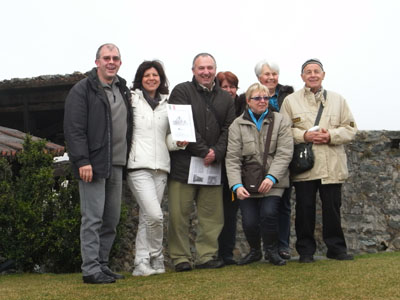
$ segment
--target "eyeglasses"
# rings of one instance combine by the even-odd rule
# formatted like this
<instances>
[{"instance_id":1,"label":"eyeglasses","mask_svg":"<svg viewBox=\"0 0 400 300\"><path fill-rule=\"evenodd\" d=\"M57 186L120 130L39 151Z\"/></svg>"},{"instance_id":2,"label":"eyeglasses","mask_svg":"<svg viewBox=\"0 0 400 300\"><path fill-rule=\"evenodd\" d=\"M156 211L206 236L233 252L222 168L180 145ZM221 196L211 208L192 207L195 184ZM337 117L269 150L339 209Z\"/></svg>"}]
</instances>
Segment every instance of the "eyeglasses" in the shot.
<instances>
[{"instance_id":1,"label":"eyeglasses","mask_svg":"<svg viewBox=\"0 0 400 300\"><path fill-rule=\"evenodd\" d=\"M120 61L120 57L118 56L103 56L102 59L107 62L111 61L112 59L114 62L118 62Z\"/></svg>"},{"instance_id":2,"label":"eyeglasses","mask_svg":"<svg viewBox=\"0 0 400 300\"><path fill-rule=\"evenodd\" d=\"M270 99L272 97L266 96L258 96L254 97L249 98L252 100L259 101L263 100L266 101Z\"/></svg>"}]
</instances>

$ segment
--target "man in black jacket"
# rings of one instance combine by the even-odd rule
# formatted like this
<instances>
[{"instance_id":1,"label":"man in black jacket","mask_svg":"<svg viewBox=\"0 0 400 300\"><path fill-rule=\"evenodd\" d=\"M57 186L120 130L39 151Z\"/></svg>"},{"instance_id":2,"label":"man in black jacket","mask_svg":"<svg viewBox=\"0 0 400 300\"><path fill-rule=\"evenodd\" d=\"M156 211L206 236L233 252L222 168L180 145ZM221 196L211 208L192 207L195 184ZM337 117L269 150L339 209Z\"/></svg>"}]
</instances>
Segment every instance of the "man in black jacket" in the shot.
<instances>
[{"instance_id":1,"label":"man in black jacket","mask_svg":"<svg viewBox=\"0 0 400 300\"><path fill-rule=\"evenodd\" d=\"M196 268L216 268L221 267L225 264L218 257L218 238L223 226L223 216L222 185L200 185L188 184L189 167L192 156L203 158L204 165L210 165L216 162L222 162L225 156L227 144L228 129L235 116L233 101L231 96L220 88L216 81L216 62L212 55L205 53L200 53L194 57L192 68L193 76L192 81L179 84L173 89L169 100L169 104L190 104L192 108L196 137L196 143L189 143L185 150L171 152L171 171L168 185L169 217L169 225L168 236L170 256L177 271L188 271L192 269L190 248L188 235L190 223L190 216L193 206L193 200L195 200L197 208L198 227L195 244L196 248Z\"/></svg>"},{"instance_id":2,"label":"man in black jacket","mask_svg":"<svg viewBox=\"0 0 400 300\"><path fill-rule=\"evenodd\" d=\"M117 279L122 279L124 275L116 274L108 268L109 254L116 235L116 228L120 218L122 183L122 175L131 143L132 129L132 121L129 89L126 85L126 81L117 75L121 62L119 48L113 44L104 44L97 50L95 63L97 67L90 71L88 77L77 83L70 91L65 102L64 130L68 153L74 175L79 179L79 187L82 217L81 222L81 244L83 283L113 283Z\"/></svg>"}]
</instances>

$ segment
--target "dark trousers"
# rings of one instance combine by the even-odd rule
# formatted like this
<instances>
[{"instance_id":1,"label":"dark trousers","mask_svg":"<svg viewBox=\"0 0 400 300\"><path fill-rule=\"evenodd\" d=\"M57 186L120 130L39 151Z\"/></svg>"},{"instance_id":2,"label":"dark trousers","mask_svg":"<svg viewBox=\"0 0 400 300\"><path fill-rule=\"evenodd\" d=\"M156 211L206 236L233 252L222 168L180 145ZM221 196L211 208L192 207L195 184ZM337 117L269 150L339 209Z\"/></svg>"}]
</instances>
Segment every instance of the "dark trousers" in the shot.
<instances>
[{"instance_id":1,"label":"dark trousers","mask_svg":"<svg viewBox=\"0 0 400 300\"><path fill-rule=\"evenodd\" d=\"M340 206L341 208L341 184L321 184L321 180L311 180L313 181L295 182L294 184L296 195L296 213L295 226L297 239L296 244L296 250L301 255L313 255L316 250L316 242L314 236L316 213L316 193L319 191L322 207L322 211L323 239L328 249L328 253L335 255L341 253L346 253L347 249L341 225Z\"/></svg>"},{"instance_id":2,"label":"dark trousers","mask_svg":"<svg viewBox=\"0 0 400 300\"><path fill-rule=\"evenodd\" d=\"M278 243L279 250L289 251L290 228L291 214L291 205L290 201L291 199L292 185L290 187L285 189L281 199L279 203L278 212L278 233L279 245Z\"/></svg>"},{"instance_id":3,"label":"dark trousers","mask_svg":"<svg viewBox=\"0 0 400 300\"><path fill-rule=\"evenodd\" d=\"M233 259L233 251L235 246L236 238L236 232L237 214L239 206L239 200L235 197L233 202L232 199L232 192L229 188L228 184L223 184L223 199L224 221L224 225L222 230L218 239L219 247L219 256L223 259Z\"/></svg>"},{"instance_id":4,"label":"dark trousers","mask_svg":"<svg viewBox=\"0 0 400 300\"><path fill-rule=\"evenodd\" d=\"M258 250L261 248L261 237L263 238L264 248L269 247L277 238L278 212L278 208L281 197L275 196L270 196L262 198L250 198L243 200L239 200L242 217L242 224L245 235L250 247L250 248Z\"/></svg>"}]
</instances>

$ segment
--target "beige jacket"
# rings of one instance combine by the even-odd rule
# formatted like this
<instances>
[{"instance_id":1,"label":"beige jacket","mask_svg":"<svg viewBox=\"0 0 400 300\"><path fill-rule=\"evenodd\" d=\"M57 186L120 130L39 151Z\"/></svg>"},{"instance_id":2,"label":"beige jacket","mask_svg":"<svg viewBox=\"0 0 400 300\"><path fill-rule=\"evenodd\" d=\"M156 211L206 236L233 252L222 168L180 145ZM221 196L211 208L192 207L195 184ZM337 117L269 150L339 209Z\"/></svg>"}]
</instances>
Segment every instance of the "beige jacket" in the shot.
<instances>
[{"instance_id":1,"label":"beige jacket","mask_svg":"<svg viewBox=\"0 0 400 300\"><path fill-rule=\"evenodd\" d=\"M295 144L304 142L304 135L307 130L313 127L321 101L324 108L319 124L320 128L324 128L328 130L330 134L330 144L313 145L313 150L315 158L314 167L310 170L292 177L293 181L305 181L321 179L322 184L326 184L343 183L348 177L347 159L344 146L355 138L357 130L356 124L345 99L336 93L327 90L327 99L324 99L322 90L316 94L312 93L309 88L306 87L286 97L282 105L280 112L289 117L292 121L292 131Z\"/></svg>"},{"instance_id":2,"label":"beige jacket","mask_svg":"<svg viewBox=\"0 0 400 300\"><path fill-rule=\"evenodd\" d=\"M225 158L228 180L231 188L237 184L242 184L241 173L241 168L243 161L251 161L255 160L262 164L266 138L267 133L270 122L269 116L272 112L269 112L263 122L260 132L258 131L247 110L243 114L234 120L229 129L227 153ZM274 127L272 133L271 142L267 159L266 175L270 174L278 180L278 181L266 195L255 194L251 197L273 196L271 195L281 196L284 188L289 186L289 179L288 166L291 160L293 152L293 140L290 125L290 120L279 113L273 112L275 116Z\"/></svg>"}]
</instances>

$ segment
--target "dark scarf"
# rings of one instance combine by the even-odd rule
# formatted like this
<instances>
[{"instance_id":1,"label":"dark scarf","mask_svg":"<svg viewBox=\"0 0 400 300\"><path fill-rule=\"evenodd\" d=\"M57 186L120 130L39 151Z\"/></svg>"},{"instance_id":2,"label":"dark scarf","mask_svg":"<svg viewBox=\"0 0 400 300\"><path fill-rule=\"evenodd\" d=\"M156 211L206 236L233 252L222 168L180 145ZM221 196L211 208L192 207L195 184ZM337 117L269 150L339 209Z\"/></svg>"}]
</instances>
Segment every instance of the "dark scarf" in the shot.
<instances>
[{"instance_id":1,"label":"dark scarf","mask_svg":"<svg viewBox=\"0 0 400 300\"><path fill-rule=\"evenodd\" d=\"M144 97L153 110L157 107L161 98L158 92L156 94L155 98L152 98L143 88L142 92Z\"/></svg>"}]
</instances>

